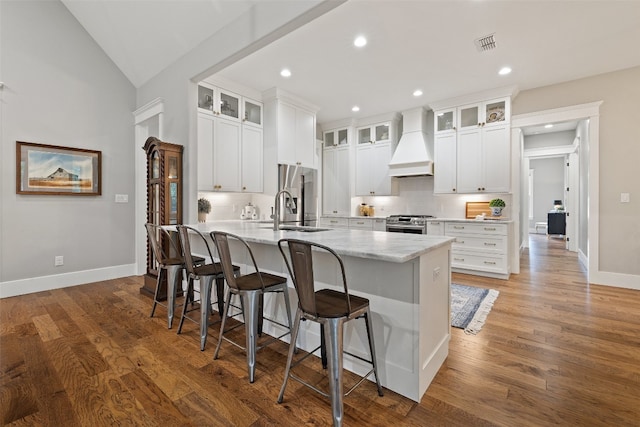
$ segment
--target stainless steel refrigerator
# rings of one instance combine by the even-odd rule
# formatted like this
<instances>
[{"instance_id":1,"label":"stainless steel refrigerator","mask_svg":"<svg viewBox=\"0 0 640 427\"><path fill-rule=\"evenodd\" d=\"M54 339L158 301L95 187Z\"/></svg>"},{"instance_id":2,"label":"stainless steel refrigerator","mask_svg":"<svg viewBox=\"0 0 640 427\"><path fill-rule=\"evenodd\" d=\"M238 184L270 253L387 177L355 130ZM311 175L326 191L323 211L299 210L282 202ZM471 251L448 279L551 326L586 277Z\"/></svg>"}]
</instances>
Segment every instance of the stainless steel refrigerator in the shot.
<instances>
[{"instance_id":1,"label":"stainless steel refrigerator","mask_svg":"<svg viewBox=\"0 0 640 427\"><path fill-rule=\"evenodd\" d=\"M287 203L287 199L282 203L281 222L292 225L311 226L316 226L318 218L318 195L317 170L313 169L281 164L278 167L278 189L289 189L293 197L293 204ZM289 198L286 194L281 197ZM287 205L292 206L287 209Z\"/></svg>"}]
</instances>

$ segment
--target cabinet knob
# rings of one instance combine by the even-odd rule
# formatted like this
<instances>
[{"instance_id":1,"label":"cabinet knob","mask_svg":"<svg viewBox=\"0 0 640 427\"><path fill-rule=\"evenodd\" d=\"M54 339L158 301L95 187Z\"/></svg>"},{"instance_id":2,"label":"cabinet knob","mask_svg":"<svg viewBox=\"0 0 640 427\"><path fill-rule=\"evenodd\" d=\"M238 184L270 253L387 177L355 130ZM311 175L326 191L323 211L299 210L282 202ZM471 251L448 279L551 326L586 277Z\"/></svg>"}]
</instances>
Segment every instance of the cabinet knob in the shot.
<instances>
[{"instance_id":1,"label":"cabinet knob","mask_svg":"<svg viewBox=\"0 0 640 427\"><path fill-rule=\"evenodd\" d=\"M243 186L242 189L243 191L246 190L246 187Z\"/></svg>"},{"instance_id":2,"label":"cabinet knob","mask_svg":"<svg viewBox=\"0 0 640 427\"><path fill-rule=\"evenodd\" d=\"M456 192L456 189L454 188L451 190L454 192Z\"/></svg>"}]
</instances>

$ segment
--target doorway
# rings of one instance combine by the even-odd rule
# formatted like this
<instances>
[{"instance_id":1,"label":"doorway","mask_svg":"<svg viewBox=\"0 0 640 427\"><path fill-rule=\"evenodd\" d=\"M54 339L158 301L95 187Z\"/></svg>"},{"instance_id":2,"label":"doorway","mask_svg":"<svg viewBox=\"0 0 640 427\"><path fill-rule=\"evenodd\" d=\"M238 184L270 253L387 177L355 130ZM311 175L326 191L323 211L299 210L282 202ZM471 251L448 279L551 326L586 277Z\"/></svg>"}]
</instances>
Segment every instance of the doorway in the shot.
<instances>
[{"instance_id":1,"label":"doorway","mask_svg":"<svg viewBox=\"0 0 640 427\"><path fill-rule=\"evenodd\" d=\"M542 128L534 126L523 129L523 164L528 172L528 179L523 184L523 193L528 195L521 199L522 211L529 214L523 216L523 235L542 232L551 235L562 235L566 244L566 249L577 253L580 236L577 226L584 214L580 210L579 198L581 194L579 186L579 161L580 139L577 135L587 124L583 121L572 121L562 123L548 124ZM550 213L552 214L554 227L550 227L547 221ZM527 238L524 246L528 244Z\"/></svg>"},{"instance_id":2,"label":"doorway","mask_svg":"<svg viewBox=\"0 0 640 427\"><path fill-rule=\"evenodd\" d=\"M576 136L580 149L576 154L579 166L577 177L578 201L574 203L579 213L577 220L570 225L576 233L577 252L580 261L586 269L588 277L600 275L598 263L599 251L599 230L598 226L599 208L599 140L599 108L601 101L592 103L516 115L512 116L512 139L516 145L515 150L519 155L519 162L515 167L513 188L518 189L518 193L514 198L514 206L518 211L514 216L519 236L516 259L519 263L519 250L529 243L528 220L528 184L529 158L524 155L524 130L536 126L577 121Z\"/></svg>"}]
</instances>

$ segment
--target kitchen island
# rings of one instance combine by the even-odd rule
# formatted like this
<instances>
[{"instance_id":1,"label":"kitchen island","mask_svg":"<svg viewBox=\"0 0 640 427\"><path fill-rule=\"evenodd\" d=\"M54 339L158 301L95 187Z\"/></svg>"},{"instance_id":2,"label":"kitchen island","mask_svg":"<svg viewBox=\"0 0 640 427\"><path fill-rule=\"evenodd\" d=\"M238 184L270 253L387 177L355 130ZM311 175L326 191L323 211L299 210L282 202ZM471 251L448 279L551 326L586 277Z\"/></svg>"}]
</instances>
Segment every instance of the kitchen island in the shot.
<instances>
[{"instance_id":1,"label":"kitchen island","mask_svg":"<svg viewBox=\"0 0 640 427\"><path fill-rule=\"evenodd\" d=\"M311 232L274 230L271 225L258 222L242 221L216 221L192 226L207 235L210 231L219 230L239 235L250 243L261 270L287 276L286 267L277 246L278 239L295 238L319 243L333 248L343 258L350 293L370 299L380 383L385 387L418 402L421 398L447 356L450 336L450 256L452 238L441 236L414 235L373 231L338 229ZM338 267L327 254L322 254L314 263L315 280L328 288L341 289L341 277ZM364 322L348 322L345 328L344 349L363 357L369 357ZM301 324L298 346L305 350L312 350L320 343L319 327L311 321ZM266 316L275 317L286 324L283 299L267 294L264 306ZM343 367L360 374L366 373L369 368L359 360L346 356ZM263 331L272 335L280 334L279 327L267 322ZM297 301L293 284L289 283L292 305ZM204 248L194 242L193 251L204 256ZM243 268L250 263L248 259L233 260Z\"/></svg>"}]
</instances>

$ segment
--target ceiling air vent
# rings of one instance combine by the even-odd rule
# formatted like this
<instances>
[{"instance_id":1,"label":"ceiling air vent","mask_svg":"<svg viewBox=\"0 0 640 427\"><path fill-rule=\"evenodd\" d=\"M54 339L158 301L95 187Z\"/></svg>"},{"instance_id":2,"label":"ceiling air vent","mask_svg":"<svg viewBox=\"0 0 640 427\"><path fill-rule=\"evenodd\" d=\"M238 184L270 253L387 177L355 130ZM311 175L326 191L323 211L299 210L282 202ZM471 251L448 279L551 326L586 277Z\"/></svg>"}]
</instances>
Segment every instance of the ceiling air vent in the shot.
<instances>
[{"instance_id":1,"label":"ceiling air vent","mask_svg":"<svg viewBox=\"0 0 640 427\"><path fill-rule=\"evenodd\" d=\"M476 39L474 42L478 51L482 52L494 49L496 46L496 42L494 36L494 34L492 34Z\"/></svg>"}]
</instances>

